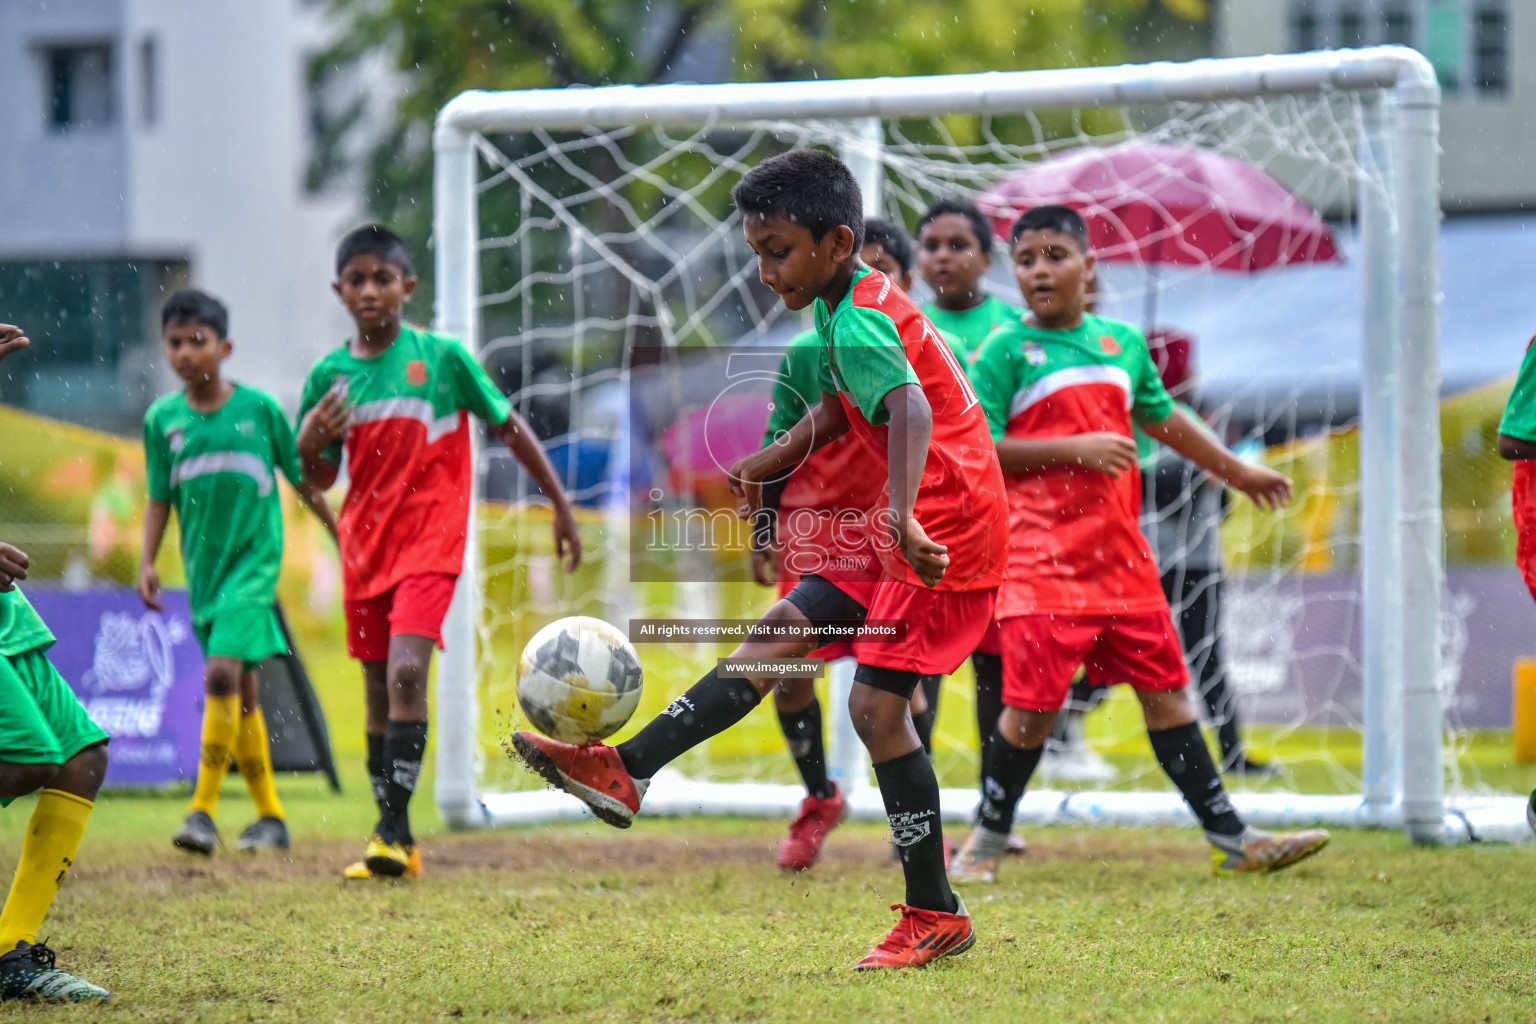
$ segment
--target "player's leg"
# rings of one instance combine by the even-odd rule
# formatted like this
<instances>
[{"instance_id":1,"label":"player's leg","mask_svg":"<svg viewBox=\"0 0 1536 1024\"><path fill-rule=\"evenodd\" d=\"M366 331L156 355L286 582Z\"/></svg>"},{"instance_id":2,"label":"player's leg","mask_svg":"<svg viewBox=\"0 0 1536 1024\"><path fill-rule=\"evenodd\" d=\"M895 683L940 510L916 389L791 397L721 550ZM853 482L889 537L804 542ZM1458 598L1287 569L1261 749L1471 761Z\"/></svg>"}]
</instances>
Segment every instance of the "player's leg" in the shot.
<instances>
[{"instance_id":1,"label":"player's leg","mask_svg":"<svg viewBox=\"0 0 1536 1024\"><path fill-rule=\"evenodd\" d=\"M943 674L926 674L920 677L917 689L914 691L909 707L914 729L925 752L932 756L932 732L937 715L943 678Z\"/></svg>"},{"instance_id":2,"label":"player's leg","mask_svg":"<svg viewBox=\"0 0 1536 1024\"><path fill-rule=\"evenodd\" d=\"M385 734L389 718L387 637L379 646L381 658L362 661L365 703L365 716L366 764L370 782L370 788L379 817L369 838L369 846L382 841L378 836L384 814L384 804L387 776L385 753ZM364 858L348 865L343 872L344 879L359 880L374 878Z\"/></svg>"},{"instance_id":3,"label":"player's leg","mask_svg":"<svg viewBox=\"0 0 1536 1024\"><path fill-rule=\"evenodd\" d=\"M1076 670L1097 632L1096 622L1041 615L1006 618L1000 623L1003 655L1003 707L992 738L986 749L982 798L975 827L950 862L950 878L957 883L994 881L999 860L1006 852L1016 808L1037 769Z\"/></svg>"},{"instance_id":4,"label":"player's leg","mask_svg":"<svg viewBox=\"0 0 1536 1024\"><path fill-rule=\"evenodd\" d=\"M600 743L577 747L522 730L512 736L513 747L531 771L586 802L601 820L620 828L629 827L652 776L677 757L743 719L773 687L777 680L722 677L713 668L632 738L614 748ZM866 607L820 576L803 577L789 596L772 606L730 657L751 659L804 657L821 644L817 639L798 639L834 622L855 626L865 620Z\"/></svg>"},{"instance_id":5,"label":"player's leg","mask_svg":"<svg viewBox=\"0 0 1536 1024\"><path fill-rule=\"evenodd\" d=\"M787 870L806 870L816 862L827 834L839 823L845 811L843 796L827 773L821 708L811 677L780 680L772 691L775 707L788 748L806 786L807 793L779 851L779 865Z\"/></svg>"},{"instance_id":6,"label":"player's leg","mask_svg":"<svg viewBox=\"0 0 1536 1024\"><path fill-rule=\"evenodd\" d=\"M1141 703L1150 741L1159 764L1199 820L1213 849L1213 865L1218 874L1254 873L1278 870L1317 852L1328 842L1329 834L1321 829L1287 834L1270 834L1247 826L1233 808L1200 729L1194 703L1188 693L1187 672L1170 615L1159 614L1118 617L1089 656L1090 674L1116 676L1130 681Z\"/></svg>"},{"instance_id":7,"label":"player's leg","mask_svg":"<svg viewBox=\"0 0 1536 1024\"><path fill-rule=\"evenodd\" d=\"M384 733L384 776L382 811L377 833L380 843L370 843L365 861L375 875L398 878L411 870L411 855L417 844L409 822L409 802L414 795L426 749L428 730L427 684L435 638L396 632L390 639L385 688L388 700L388 718Z\"/></svg>"},{"instance_id":8,"label":"player's leg","mask_svg":"<svg viewBox=\"0 0 1536 1024\"><path fill-rule=\"evenodd\" d=\"M66 873L74 861L107 768L107 736L89 717L40 649L12 658L0 658L0 786L4 787L0 803L9 803L23 783L42 779L42 790L27 827L15 875L0 920L0 1000L39 998L58 1001L105 1000L108 992L54 967L54 952L37 942L37 935Z\"/></svg>"},{"instance_id":9,"label":"player's leg","mask_svg":"<svg viewBox=\"0 0 1536 1024\"><path fill-rule=\"evenodd\" d=\"M211 855L222 840L215 823L220 791L228 770L240 729L241 701L239 689L244 664L237 658L212 653L211 640L214 624L198 628L205 652L210 651L205 663L205 700L202 726L199 767L187 818L172 838L174 846L192 853Z\"/></svg>"},{"instance_id":10,"label":"player's leg","mask_svg":"<svg viewBox=\"0 0 1536 1024\"><path fill-rule=\"evenodd\" d=\"M235 748L235 760L250 793L257 812L257 819L243 830L237 842L237 849L252 852L268 849L288 849L291 843L284 812L276 791L271 759L270 739L260 700L259 681L254 666L247 664L242 674L240 690L241 702L241 722Z\"/></svg>"}]
</instances>

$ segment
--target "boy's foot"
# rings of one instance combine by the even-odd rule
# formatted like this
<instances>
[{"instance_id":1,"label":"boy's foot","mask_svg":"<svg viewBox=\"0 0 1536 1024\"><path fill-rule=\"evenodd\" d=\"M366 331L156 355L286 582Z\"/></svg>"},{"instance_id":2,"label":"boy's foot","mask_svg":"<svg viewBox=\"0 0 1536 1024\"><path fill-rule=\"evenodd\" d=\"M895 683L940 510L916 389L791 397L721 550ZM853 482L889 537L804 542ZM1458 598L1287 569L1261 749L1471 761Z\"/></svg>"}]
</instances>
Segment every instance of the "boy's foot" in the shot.
<instances>
[{"instance_id":1,"label":"boy's foot","mask_svg":"<svg viewBox=\"0 0 1536 1024\"><path fill-rule=\"evenodd\" d=\"M1253 760L1241 751L1237 751L1222 763L1221 770L1222 774L1238 775L1253 779L1263 780L1273 778L1281 774L1281 766L1274 763Z\"/></svg>"},{"instance_id":2,"label":"boy's foot","mask_svg":"<svg viewBox=\"0 0 1536 1024\"><path fill-rule=\"evenodd\" d=\"M370 839L365 852L364 864L374 877L395 878L403 877L410 868L410 852L404 844L387 842L375 833Z\"/></svg>"},{"instance_id":3,"label":"boy's foot","mask_svg":"<svg viewBox=\"0 0 1536 1024\"><path fill-rule=\"evenodd\" d=\"M550 784L571 794L586 803L600 820L619 828L631 827L649 780L634 780L624 766L615 748L599 743L580 746L555 741L533 732L520 731L513 734L512 741L516 753L526 766Z\"/></svg>"},{"instance_id":4,"label":"boy's foot","mask_svg":"<svg viewBox=\"0 0 1536 1024\"><path fill-rule=\"evenodd\" d=\"M1212 858L1214 872L1218 877L1249 873L1268 873L1288 867L1318 852L1330 841L1330 835L1326 830L1316 829L1290 833L1269 834L1250 829L1243 837L1219 837L1206 833L1213 845Z\"/></svg>"},{"instance_id":5,"label":"boy's foot","mask_svg":"<svg viewBox=\"0 0 1536 1024\"><path fill-rule=\"evenodd\" d=\"M110 995L107 990L56 968L54 952L43 943L29 944L22 940L12 951L0 956L0 1001L35 999L59 1002L109 1001Z\"/></svg>"},{"instance_id":6,"label":"boy's foot","mask_svg":"<svg viewBox=\"0 0 1536 1024\"><path fill-rule=\"evenodd\" d=\"M963 953L975 943L975 936L968 913L962 900L956 895L957 909L955 913L945 913L897 904L890 909L901 911L901 920L869 955L853 966L855 970L908 967L925 967L934 960Z\"/></svg>"},{"instance_id":7,"label":"boy's foot","mask_svg":"<svg viewBox=\"0 0 1536 1024\"><path fill-rule=\"evenodd\" d=\"M788 835L781 847L779 855L779 866L787 870L804 871L811 867L817 859L827 834L839 824L846 811L843 795L834 782L832 795L823 799L810 794L802 801L798 815L790 827Z\"/></svg>"},{"instance_id":8,"label":"boy's foot","mask_svg":"<svg viewBox=\"0 0 1536 1024\"><path fill-rule=\"evenodd\" d=\"M957 884L994 882L1000 859L1008 853L1009 836L996 833L979 825L974 827L959 849L949 861L949 876L951 881Z\"/></svg>"},{"instance_id":9,"label":"boy's foot","mask_svg":"<svg viewBox=\"0 0 1536 1024\"><path fill-rule=\"evenodd\" d=\"M289 832L283 819L269 816L258 819L244 830L237 841L237 849L241 851L254 852L271 849L288 850L291 844Z\"/></svg>"},{"instance_id":10,"label":"boy's foot","mask_svg":"<svg viewBox=\"0 0 1536 1024\"><path fill-rule=\"evenodd\" d=\"M342 876L347 880L363 880L372 879L385 876L376 876L369 868L366 860L360 860L345 867ZM408 860L406 871L402 877L410 879L419 879L422 875L422 860L419 846L407 846Z\"/></svg>"},{"instance_id":11,"label":"boy's foot","mask_svg":"<svg viewBox=\"0 0 1536 1024\"><path fill-rule=\"evenodd\" d=\"M198 810L189 814L182 826L173 837L172 841L175 846L182 849L207 856L212 854L217 846L222 846L222 840L213 819L205 812Z\"/></svg>"},{"instance_id":12,"label":"boy's foot","mask_svg":"<svg viewBox=\"0 0 1536 1024\"><path fill-rule=\"evenodd\" d=\"M1027 850L1027 846L1026 841L1023 836L1016 832L1010 832L1008 837L1006 854L1013 856L1021 856L1025 854Z\"/></svg>"},{"instance_id":13,"label":"boy's foot","mask_svg":"<svg viewBox=\"0 0 1536 1024\"><path fill-rule=\"evenodd\" d=\"M1536 790L1533 790L1526 809L1526 819L1528 824L1535 833L1536 831Z\"/></svg>"}]
</instances>

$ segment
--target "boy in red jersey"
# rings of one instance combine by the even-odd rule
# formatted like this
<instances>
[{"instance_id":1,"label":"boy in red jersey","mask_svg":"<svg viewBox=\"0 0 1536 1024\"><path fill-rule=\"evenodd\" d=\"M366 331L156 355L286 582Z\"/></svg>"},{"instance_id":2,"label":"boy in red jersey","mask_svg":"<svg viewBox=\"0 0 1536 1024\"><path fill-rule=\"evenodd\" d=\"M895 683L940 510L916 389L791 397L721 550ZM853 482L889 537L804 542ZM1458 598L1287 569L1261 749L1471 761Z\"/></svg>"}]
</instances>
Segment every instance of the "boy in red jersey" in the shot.
<instances>
[{"instance_id":1,"label":"boy in red jersey","mask_svg":"<svg viewBox=\"0 0 1536 1024\"><path fill-rule=\"evenodd\" d=\"M979 823L950 864L955 882L991 881L1005 848L1015 808L1041 756L1078 665L1085 665L1090 683L1130 683L1141 702L1154 754L1206 830L1217 874L1273 871L1318 851L1329 839L1323 830L1273 836L1243 825L1224 791L1187 692L1188 672L1155 561L1138 525L1142 491L1132 424L1265 507L1283 506L1291 496L1291 481L1270 469L1245 464L1173 405L1137 328L1084 312L1086 286L1094 264L1083 219L1067 207L1046 205L1021 215L1011 233L1015 274L1032 314L996 330L983 344L970 368L1007 479L1011 544L1006 581L999 594L1004 709L987 751Z\"/></svg>"},{"instance_id":2,"label":"boy in red jersey","mask_svg":"<svg viewBox=\"0 0 1536 1024\"><path fill-rule=\"evenodd\" d=\"M325 357L311 371L302 392L298 441L305 477L325 489L334 484L344 451L351 481L339 518L349 654L363 663L367 702L368 768L380 817L363 861L346 869L348 878L419 876L421 868L407 813L426 747L428 669L464 558L472 468L468 412L490 424L554 504L554 543L569 572L580 558L580 544L569 501L537 438L459 341L404 325L401 310L417 284L405 242L385 228L368 225L349 234L338 247L334 288L357 323L354 338Z\"/></svg>"},{"instance_id":3,"label":"boy in red jersey","mask_svg":"<svg viewBox=\"0 0 1536 1024\"><path fill-rule=\"evenodd\" d=\"M1002 478L980 405L949 347L903 291L859 260L863 222L860 189L845 165L823 152L801 149L769 159L742 178L733 193L749 244L758 257L761 278L794 311L814 305L816 328L826 350L819 362L820 401L776 444L738 462L731 472L747 515L761 507L761 484L851 430L866 457L886 465L886 484L858 531L839 531L839 552L828 560L827 575L809 574L767 612L733 658L803 657L819 645L818 630L857 625L854 650L859 663L848 710L872 758L907 884L900 922L855 969L918 966L967 950L975 940L969 916L944 879L938 783L911 723L908 703L922 674L951 672L971 652L987 627L1006 558L1007 538ZM513 742L530 769L584 800L604 822L627 828L638 808L649 778L672 759L742 719L772 687L775 680L729 677L712 670L630 740L616 747L564 745L530 733L515 733ZM876 581L838 579L842 556L872 551L883 573ZM879 642L891 622L904 627L904 643Z\"/></svg>"}]
</instances>

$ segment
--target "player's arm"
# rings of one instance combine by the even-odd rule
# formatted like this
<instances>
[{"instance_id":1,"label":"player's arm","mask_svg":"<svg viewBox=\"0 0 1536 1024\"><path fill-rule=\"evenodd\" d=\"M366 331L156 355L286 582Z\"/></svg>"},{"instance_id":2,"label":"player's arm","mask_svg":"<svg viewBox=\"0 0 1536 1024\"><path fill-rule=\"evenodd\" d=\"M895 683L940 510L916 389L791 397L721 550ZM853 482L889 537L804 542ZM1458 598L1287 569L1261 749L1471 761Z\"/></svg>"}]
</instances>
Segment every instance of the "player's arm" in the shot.
<instances>
[{"instance_id":1,"label":"player's arm","mask_svg":"<svg viewBox=\"0 0 1536 1024\"><path fill-rule=\"evenodd\" d=\"M164 612L164 607L160 597L161 585L155 565L171 512L169 503L151 498L147 504L144 518L141 563L137 586L138 594L145 605L154 610Z\"/></svg>"},{"instance_id":2,"label":"player's arm","mask_svg":"<svg viewBox=\"0 0 1536 1024\"><path fill-rule=\"evenodd\" d=\"M1497 437L1497 449L1500 456L1506 460L1513 461L1536 459L1536 441L1529 440L1505 434L1500 432Z\"/></svg>"},{"instance_id":3,"label":"player's arm","mask_svg":"<svg viewBox=\"0 0 1536 1024\"><path fill-rule=\"evenodd\" d=\"M821 402L810 409L801 420L778 440L755 453L737 461L729 471L731 490L742 500L738 510L742 518L750 518L763 508L763 484L783 471L792 469L806 457L847 432L849 425L846 414L837 396L824 393Z\"/></svg>"},{"instance_id":4,"label":"player's arm","mask_svg":"<svg viewBox=\"0 0 1536 1024\"><path fill-rule=\"evenodd\" d=\"M20 327L7 324L0 324L0 361L13 354L29 346L30 342Z\"/></svg>"},{"instance_id":5,"label":"player's arm","mask_svg":"<svg viewBox=\"0 0 1536 1024\"><path fill-rule=\"evenodd\" d=\"M908 383L892 389L884 396L883 404L889 415L888 444L889 500L887 525L893 541L898 545L905 559L923 583L931 587L941 581L949 565L947 549L929 539L913 514L929 450L933 424L931 407L919 384Z\"/></svg>"},{"instance_id":6,"label":"player's arm","mask_svg":"<svg viewBox=\"0 0 1536 1024\"><path fill-rule=\"evenodd\" d=\"M1160 423L1141 423L1141 429L1155 440L1161 442L1235 489L1241 491L1262 508L1273 509L1285 506L1292 498L1292 480L1266 467L1246 464L1181 410L1175 407L1170 415Z\"/></svg>"},{"instance_id":7,"label":"player's arm","mask_svg":"<svg viewBox=\"0 0 1536 1024\"><path fill-rule=\"evenodd\" d=\"M296 439L304 479L324 491L334 485L339 471L339 465L328 457L327 452L331 451L345 433L351 408L345 397L335 389L327 389L324 395L302 416Z\"/></svg>"},{"instance_id":8,"label":"player's arm","mask_svg":"<svg viewBox=\"0 0 1536 1024\"><path fill-rule=\"evenodd\" d=\"M0 541L0 593L13 591L15 581L25 579L30 562L28 555L11 545Z\"/></svg>"},{"instance_id":9,"label":"player's arm","mask_svg":"<svg viewBox=\"0 0 1536 1024\"><path fill-rule=\"evenodd\" d=\"M1004 436L996 441L1000 465L1004 473L1028 473L1061 466L1082 466L1116 477L1136 469L1137 457L1135 442L1125 435L1112 432L1096 432L1053 438L1027 438Z\"/></svg>"},{"instance_id":10,"label":"player's arm","mask_svg":"<svg viewBox=\"0 0 1536 1024\"><path fill-rule=\"evenodd\" d=\"M581 543L570 500L544 449L528 425L516 411L509 409L507 418L493 428L497 436L509 449L530 474L543 492L552 502L554 509L553 529L557 553L561 558L567 572L574 571L581 559Z\"/></svg>"},{"instance_id":11,"label":"player's arm","mask_svg":"<svg viewBox=\"0 0 1536 1024\"><path fill-rule=\"evenodd\" d=\"M337 519L325 496L324 491L307 477L294 485L296 492L305 506L317 517L332 539L339 547L339 529Z\"/></svg>"}]
</instances>

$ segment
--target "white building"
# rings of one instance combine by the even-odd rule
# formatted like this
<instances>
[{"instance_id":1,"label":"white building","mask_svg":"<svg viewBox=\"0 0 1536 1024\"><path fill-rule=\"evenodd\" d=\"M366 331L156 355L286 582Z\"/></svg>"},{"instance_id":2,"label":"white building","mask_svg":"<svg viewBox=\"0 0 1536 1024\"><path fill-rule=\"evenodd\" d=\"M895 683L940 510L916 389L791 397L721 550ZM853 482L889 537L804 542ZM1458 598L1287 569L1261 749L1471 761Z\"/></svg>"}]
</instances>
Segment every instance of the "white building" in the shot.
<instances>
[{"instance_id":1,"label":"white building","mask_svg":"<svg viewBox=\"0 0 1536 1024\"><path fill-rule=\"evenodd\" d=\"M311 193L305 186L315 115L308 63L327 43L326 5L308 0L0 0L0 136L8 145L0 170L0 320L25 324L38 346L0 376L0 399L68 419L131 430L152 395L176 386L160 356L158 310L164 295L187 282L219 296L231 309L232 377L273 391L292 409L311 361L346 335L350 322L331 291L333 250L338 238L362 216L351 193Z\"/></svg>"}]
</instances>

